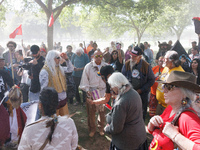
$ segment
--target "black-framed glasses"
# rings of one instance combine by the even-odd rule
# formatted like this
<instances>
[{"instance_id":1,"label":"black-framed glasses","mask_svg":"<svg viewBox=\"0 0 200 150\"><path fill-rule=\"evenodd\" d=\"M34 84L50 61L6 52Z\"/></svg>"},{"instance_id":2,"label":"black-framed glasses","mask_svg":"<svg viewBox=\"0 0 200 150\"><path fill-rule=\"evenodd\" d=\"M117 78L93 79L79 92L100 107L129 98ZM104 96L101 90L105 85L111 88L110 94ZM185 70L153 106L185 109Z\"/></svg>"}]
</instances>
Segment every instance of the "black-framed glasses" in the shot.
<instances>
[{"instance_id":1,"label":"black-framed glasses","mask_svg":"<svg viewBox=\"0 0 200 150\"><path fill-rule=\"evenodd\" d=\"M98 57L102 58L104 56L100 55L95 55L95 58L99 58Z\"/></svg>"},{"instance_id":2,"label":"black-framed glasses","mask_svg":"<svg viewBox=\"0 0 200 150\"><path fill-rule=\"evenodd\" d=\"M59 55L57 58L56 56L56 59L60 59Z\"/></svg>"},{"instance_id":3,"label":"black-framed glasses","mask_svg":"<svg viewBox=\"0 0 200 150\"><path fill-rule=\"evenodd\" d=\"M177 86L169 84L163 84L163 89L167 89L169 91L173 90L174 87L178 87Z\"/></svg>"}]
</instances>

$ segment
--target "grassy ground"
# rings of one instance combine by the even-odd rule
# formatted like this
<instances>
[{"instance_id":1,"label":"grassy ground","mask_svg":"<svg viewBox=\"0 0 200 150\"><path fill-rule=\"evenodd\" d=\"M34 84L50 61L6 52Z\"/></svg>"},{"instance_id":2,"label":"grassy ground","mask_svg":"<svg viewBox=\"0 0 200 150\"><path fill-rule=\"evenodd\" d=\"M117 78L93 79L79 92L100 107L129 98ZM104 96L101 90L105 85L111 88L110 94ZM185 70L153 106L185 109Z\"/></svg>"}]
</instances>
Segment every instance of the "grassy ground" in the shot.
<instances>
[{"instance_id":1,"label":"grassy ground","mask_svg":"<svg viewBox=\"0 0 200 150\"><path fill-rule=\"evenodd\" d=\"M69 108L70 114L72 114L76 112L78 113L71 118L75 121L75 123L78 131L79 139L79 146L83 147L82 148L82 149L93 150L108 150L110 145L111 137L110 135L106 134L104 136L100 136L98 132L96 132L94 137L92 138L89 137L89 133L87 123L87 116L86 107L81 105L74 106L69 104ZM147 137L148 143L150 143L152 139L152 135L148 134L147 133ZM145 121L146 126L149 121L150 116L149 118L148 114Z\"/></svg>"},{"instance_id":2,"label":"grassy ground","mask_svg":"<svg viewBox=\"0 0 200 150\"><path fill-rule=\"evenodd\" d=\"M84 149L91 150L108 150L110 145L111 137L110 135L106 134L104 136L100 136L99 132L98 134L98 129L93 138L89 137L89 133L87 123L87 117L86 106L79 105L75 106L71 104L68 104L68 106L70 114L76 113L72 118L74 121L76 125L79 137L79 143L78 141L79 147L77 150L86 150ZM147 137L148 143L150 143L152 139L152 135L148 134L147 133ZM148 114L145 121L146 126L149 121L150 116L149 118ZM15 150L17 149L9 148L3 148L3 150ZM108 112L110 111L106 110L108 114Z\"/></svg>"}]
</instances>

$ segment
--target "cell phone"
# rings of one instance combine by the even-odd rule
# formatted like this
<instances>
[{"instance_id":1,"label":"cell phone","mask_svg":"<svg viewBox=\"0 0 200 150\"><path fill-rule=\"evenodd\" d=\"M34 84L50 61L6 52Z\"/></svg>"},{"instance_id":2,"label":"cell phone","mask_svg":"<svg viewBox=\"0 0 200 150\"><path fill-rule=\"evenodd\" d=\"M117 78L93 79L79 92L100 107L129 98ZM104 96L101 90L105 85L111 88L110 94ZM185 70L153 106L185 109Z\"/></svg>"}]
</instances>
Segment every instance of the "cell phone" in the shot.
<instances>
[{"instance_id":1,"label":"cell phone","mask_svg":"<svg viewBox=\"0 0 200 150\"><path fill-rule=\"evenodd\" d=\"M119 51L120 48L120 44L117 44L116 47Z\"/></svg>"}]
</instances>

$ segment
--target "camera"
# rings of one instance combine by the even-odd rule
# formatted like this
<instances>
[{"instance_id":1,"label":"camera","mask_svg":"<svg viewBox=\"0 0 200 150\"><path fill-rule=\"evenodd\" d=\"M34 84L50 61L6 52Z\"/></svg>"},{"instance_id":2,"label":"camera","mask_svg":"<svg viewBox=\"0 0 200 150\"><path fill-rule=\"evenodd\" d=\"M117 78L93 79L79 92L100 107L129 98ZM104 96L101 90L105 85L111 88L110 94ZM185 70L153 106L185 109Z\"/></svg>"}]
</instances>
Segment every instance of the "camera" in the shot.
<instances>
[{"instance_id":1,"label":"camera","mask_svg":"<svg viewBox=\"0 0 200 150\"><path fill-rule=\"evenodd\" d=\"M22 68L26 70L29 70L31 68L32 64L28 63L33 59L31 57L27 57L25 58L24 59L24 63L18 67L20 68L18 69L22 69Z\"/></svg>"}]
</instances>

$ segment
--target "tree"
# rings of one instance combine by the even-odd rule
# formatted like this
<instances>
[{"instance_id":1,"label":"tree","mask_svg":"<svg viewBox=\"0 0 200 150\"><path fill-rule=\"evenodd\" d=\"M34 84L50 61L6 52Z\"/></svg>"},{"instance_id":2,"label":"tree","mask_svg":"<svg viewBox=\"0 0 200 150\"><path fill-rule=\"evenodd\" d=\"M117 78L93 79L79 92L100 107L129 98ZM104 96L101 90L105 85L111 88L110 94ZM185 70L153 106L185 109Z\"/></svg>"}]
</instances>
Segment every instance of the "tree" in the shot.
<instances>
[{"instance_id":1,"label":"tree","mask_svg":"<svg viewBox=\"0 0 200 150\"><path fill-rule=\"evenodd\" d=\"M166 6L163 11L165 12L155 20L154 24L149 29L149 33L153 35L163 35L165 31L166 32L173 34L175 34L177 38L177 40L180 40L180 38L183 32L186 27L192 24L192 19L194 16L198 16L197 10L199 9L200 2L197 0L193 0L189 1L185 0L187 1L182 1L182 3L175 4Z\"/></svg>"},{"instance_id":2,"label":"tree","mask_svg":"<svg viewBox=\"0 0 200 150\"><path fill-rule=\"evenodd\" d=\"M76 4L82 1L83 0L58 0L56 1L52 0L48 0L44 2L41 0L35 0L35 1L42 9L45 13L46 14L47 22L46 21L47 29L47 41L48 49L53 49L53 24L50 28L48 25L51 14L53 12L54 21L56 21L62 11L64 7L68 7L73 4Z\"/></svg>"},{"instance_id":3,"label":"tree","mask_svg":"<svg viewBox=\"0 0 200 150\"><path fill-rule=\"evenodd\" d=\"M164 15L159 16L157 20L154 23L154 24L150 30L157 34L158 34L162 35L164 31L165 32L170 32L175 34L177 38L177 40L180 40L181 34L182 34L184 29L188 26L191 25L191 19L192 15L189 3L184 3L176 7L172 7L168 6L164 8L164 12L166 12L162 14Z\"/></svg>"},{"instance_id":4,"label":"tree","mask_svg":"<svg viewBox=\"0 0 200 150\"><path fill-rule=\"evenodd\" d=\"M161 5L163 5L163 1L161 0L141 0L137 2L135 2L131 0L122 0L114 1L110 0L108 1L104 1L99 3L97 7L91 7L89 6L84 9L80 10L83 11L79 14L79 18L85 18L79 20L80 25L86 30L84 31L90 32L90 37L94 36L99 38L102 37L106 37L102 39L113 36L118 37L122 35L128 31L129 32L136 33L138 38L138 43L140 43L141 38L145 31L154 21L157 17L158 15L162 13L162 9L160 9Z\"/></svg>"},{"instance_id":5,"label":"tree","mask_svg":"<svg viewBox=\"0 0 200 150\"><path fill-rule=\"evenodd\" d=\"M2 24L5 19L5 14L6 10L4 6L3 5L4 0L0 0L0 24Z\"/></svg>"}]
</instances>

